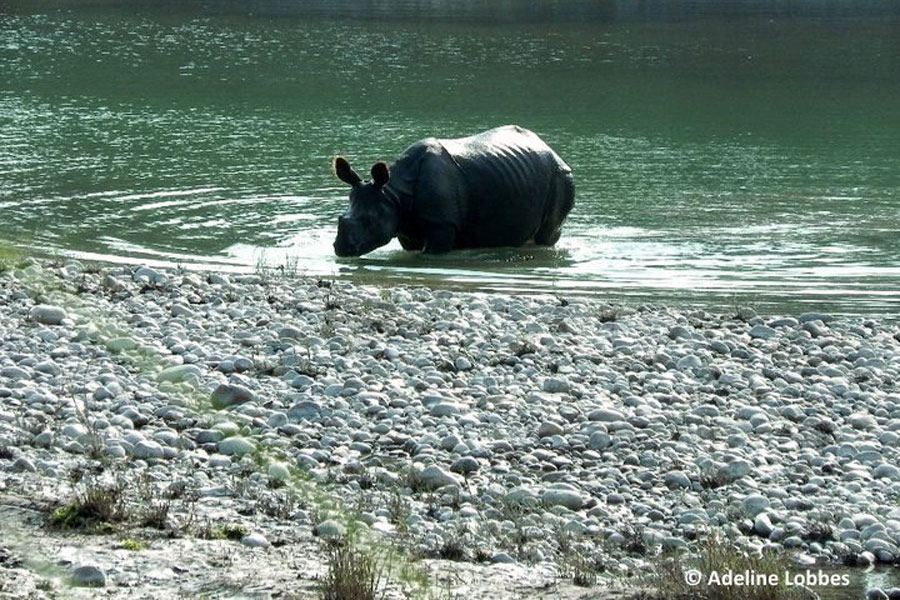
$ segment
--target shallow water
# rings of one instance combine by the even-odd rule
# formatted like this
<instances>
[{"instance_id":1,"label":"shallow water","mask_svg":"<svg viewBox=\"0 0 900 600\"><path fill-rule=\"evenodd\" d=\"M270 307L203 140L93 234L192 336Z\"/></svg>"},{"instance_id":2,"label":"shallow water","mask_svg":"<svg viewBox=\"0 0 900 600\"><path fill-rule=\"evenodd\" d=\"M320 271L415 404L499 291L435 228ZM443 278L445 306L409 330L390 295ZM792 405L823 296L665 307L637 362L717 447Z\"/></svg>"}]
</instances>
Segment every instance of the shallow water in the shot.
<instances>
[{"instance_id":1,"label":"shallow water","mask_svg":"<svg viewBox=\"0 0 900 600\"><path fill-rule=\"evenodd\" d=\"M281 265L291 272L519 292L582 293L617 301L694 304L718 309L745 303L765 311L827 310L838 313L893 313L900 302L900 18L897 4L863 1L855 7L800 1L777 11L770 2L711 3L733 9L710 12L705 3L504 2L502 8L473 1L172 3L79 3L45 0L0 9L0 240L83 257L252 271L262 264ZM378 159L391 159L422 136L462 136L508 122L536 130L575 169L577 202L558 247L462 252L436 259L403 253L396 242L359 260L335 259L330 248L347 191L330 173L330 157L341 152L362 172Z\"/></svg>"}]
</instances>

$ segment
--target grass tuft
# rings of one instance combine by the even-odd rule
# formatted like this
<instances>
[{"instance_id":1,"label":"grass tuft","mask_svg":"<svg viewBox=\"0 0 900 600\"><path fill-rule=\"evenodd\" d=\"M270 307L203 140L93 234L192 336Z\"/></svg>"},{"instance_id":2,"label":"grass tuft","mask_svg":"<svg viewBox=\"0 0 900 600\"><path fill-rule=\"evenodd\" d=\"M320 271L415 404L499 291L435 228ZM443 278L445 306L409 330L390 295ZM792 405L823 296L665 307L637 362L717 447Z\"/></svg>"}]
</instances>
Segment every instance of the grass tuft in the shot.
<instances>
[{"instance_id":1,"label":"grass tuft","mask_svg":"<svg viewBox=\"0 0 900 600\"><path fill-rule=\"evenodd\" d=\"M381 570L377 567L376 562L369 553L350 544L332 545L328 551L328 570L321 584L320 591L321 600L374 600L381 584Z\"/></svg>"},{"instance_id":2,"label":"grass tuft","mask_svg":"<svg viewBox=\"0 0 900 600\"><path fill-rule=\"evenodd\" d=\"M789 570L790 564L784 555L771 553L759 554L750 554L714 535L699 540L699 553L695 556L670 556L662 559L658 565L652 584L659 598L673 598L681 600L806 600L809 591L800 586L788 587L784 579L784 573ZM710 579L710 574L715 573L720 577L729 572L736 574L749 573L756 577L774 576L775 585L725 585ZM695 583L691 576L699 573L699 583Z\"/></svg>"},{"instance_id":3,"label":"grass tuft","mask_svg":"<svg viewBox=\"0 0 900 600\"><path fill-rule=\"evenodd\" d=\"M145 548L144 544L138 540L131 538L126 538L120 542L120 548L134 552L138 552L144 550Z\"/></svg>"},{"instance_id":4,"label":"grass tuft","mask_svg":"<svg viewBox=\"0 0 900 600\"><path fill-rule=\"evenodd\" d=\"M112 483L105 484L91 482L68 503L54 510L47 523L49 527L60 529L85 529L95 531L104 531L109 524L125 521L128 515L124 494L124 486L121 482L117 481Z\"/></svg>"}]
</instances>

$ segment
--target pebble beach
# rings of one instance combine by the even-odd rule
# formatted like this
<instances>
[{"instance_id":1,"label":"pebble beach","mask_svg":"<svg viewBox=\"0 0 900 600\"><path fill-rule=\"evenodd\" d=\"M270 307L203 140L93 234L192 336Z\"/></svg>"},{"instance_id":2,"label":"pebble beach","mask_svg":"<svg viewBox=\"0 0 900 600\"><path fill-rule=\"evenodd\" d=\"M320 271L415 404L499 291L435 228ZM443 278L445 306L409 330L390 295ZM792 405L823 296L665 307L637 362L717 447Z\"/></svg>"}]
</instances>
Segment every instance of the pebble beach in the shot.
<instances>
[{"instance_id":1,"label":"pebble beach","mask_svg":"<svg viewBox=\"0 0 900 600\"><path fill-rule=\"evenodd\" d=\"M822 314L762 315L745 306L716 312L668 307L610 305L596 299L556 296L509 296L407 287L378 287L271 272L237 275L130 266L96 266L72 260L33 260L0 273L0 525L0 596L5 597L314 597L325 568L323 544L351 534L420 562L442 597L529 598L627 598L629 578L645 573L660 553L692 552L698 539L714 531L751 551L787 550L799 565L879 565L900 561L900 326L890 319ZM68 504L91 488L118 489L127 518L101 532L51 526ZM579 565L590 564L606 596L567 583ZM405 598L415 584L393 576L386 597Z\"/></svg>"}]
</instances>

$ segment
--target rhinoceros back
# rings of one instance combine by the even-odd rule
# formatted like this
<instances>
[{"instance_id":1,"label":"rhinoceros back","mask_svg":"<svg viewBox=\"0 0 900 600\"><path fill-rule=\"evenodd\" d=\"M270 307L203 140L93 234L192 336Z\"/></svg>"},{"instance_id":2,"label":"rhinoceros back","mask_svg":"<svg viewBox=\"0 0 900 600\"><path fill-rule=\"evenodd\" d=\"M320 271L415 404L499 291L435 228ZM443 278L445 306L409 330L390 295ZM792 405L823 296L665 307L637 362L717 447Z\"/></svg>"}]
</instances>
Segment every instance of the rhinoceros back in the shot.
<instances>
[{"instance_id":1,"label":"rhinoceros back","mask_svg":"<svg viewBox=\"0 0 900 600\"><path fill-rule=\"evenodd\" d=\"M408 199L407 210L414 218L403 221L401 233L415 240L424 236L429 224L453 225L457 232L455 246L461 248L520 245L532 239L547 214L548 205L556 201L559 178L572 172L569 166L535 134L518 126L503 126L476 135L455 139L426 138L412 145L401 155L391 168L390 186L397 195Z\"/></svg>"},{"instance_id":2,"label":"rhinoceros back","mask_svg":"<svg viewBox=\"0 0 900 600\"><path fill-rule=\"evenodd\" d=\"M503 126L467 138L440 140L441 144L457 165L464 185L460 209L459 246L464 247L521 245L533 237L541 222L548 202L552 202L556 177L561 173L568 173L572 170L547 144L531 131L515 126Z\"/></svg>"}]
</instances>

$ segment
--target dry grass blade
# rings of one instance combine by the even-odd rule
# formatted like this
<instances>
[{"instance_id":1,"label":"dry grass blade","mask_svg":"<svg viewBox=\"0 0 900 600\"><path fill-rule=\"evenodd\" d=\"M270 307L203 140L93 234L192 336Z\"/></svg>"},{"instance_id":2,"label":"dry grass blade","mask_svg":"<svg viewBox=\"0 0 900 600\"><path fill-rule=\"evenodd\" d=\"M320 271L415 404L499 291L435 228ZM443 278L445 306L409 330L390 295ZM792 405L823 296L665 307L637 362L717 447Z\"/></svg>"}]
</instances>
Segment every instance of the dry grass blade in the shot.
<instances>
[{"instance_id":1,"label":"dry grass blade","mask_svg":"<svg viewBox=\"0 0 900 600\"><path fill-rule=\"evenodd\" d=\"M328 571L321 585L321 600L375 600L381 583L381 570L370 554L349 544L331 546L328 552Z\"/></svg>"}]
</instances>

